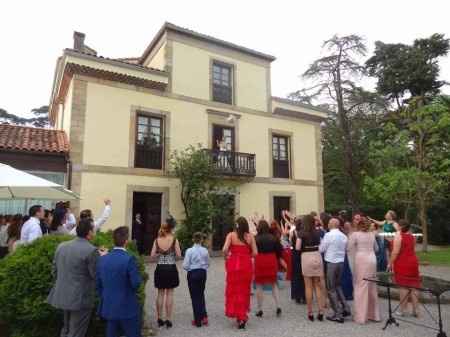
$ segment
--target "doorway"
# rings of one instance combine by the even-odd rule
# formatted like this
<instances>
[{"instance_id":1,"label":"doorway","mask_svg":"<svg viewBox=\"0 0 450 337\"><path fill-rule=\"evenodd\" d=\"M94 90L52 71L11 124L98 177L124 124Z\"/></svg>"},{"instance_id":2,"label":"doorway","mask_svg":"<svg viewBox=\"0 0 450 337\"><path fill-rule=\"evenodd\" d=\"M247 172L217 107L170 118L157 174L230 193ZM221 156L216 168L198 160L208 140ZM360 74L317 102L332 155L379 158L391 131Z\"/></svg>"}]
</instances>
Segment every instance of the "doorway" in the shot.
<instances>
[{"instance_id":1,"label":"doorway","mask_svg":"<svg viewBox=\"0 0 450 337\"><path fill-rule=\"evenodd\" d=\"M138 250L140 254L148 255L150 254L153 242L156 238L161 224L162 204L162 193L133 192L133 205L132 238L136 240Z\"/></svg>"},{"instance_id":2,"label":"doorway","mask_svg":"<svg viewBox=\"0 0 450 337\"><path fill-rule=\"evenodd\" d=\"M273 199L273 203L274 219L281 223L282 217L282 211L285 210L290 211L291 197L285 196L274 196Z\"/></svg>"},{"instance_id":3,"label":"doorway","mask_svg":"<svg viewBox=\"0 0 450 337\"><path fill-rule=\"evenodd\" d=\"M231 194L216 194L214 200L215 208L220 210L219 213L214 216L212 220L212 250L215 251L221 250L224 244L227 234L232 231L235 219L235 196Z\"/></svg>"}]
</instances>

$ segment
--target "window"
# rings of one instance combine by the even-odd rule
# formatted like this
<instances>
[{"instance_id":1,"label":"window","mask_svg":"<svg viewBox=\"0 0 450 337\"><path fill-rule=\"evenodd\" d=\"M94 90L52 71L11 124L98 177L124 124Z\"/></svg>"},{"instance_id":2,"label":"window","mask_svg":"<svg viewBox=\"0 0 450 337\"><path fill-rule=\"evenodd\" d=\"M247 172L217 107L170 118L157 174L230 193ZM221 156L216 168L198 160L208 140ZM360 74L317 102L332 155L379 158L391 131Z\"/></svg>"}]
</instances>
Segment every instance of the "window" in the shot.
<instances>
[{"instance_id":1,"label":"window","mask_svg":"<svg viewBox=\"0 0 450 337\"><path fill-rule=\"evenodd\" d=\"M138 115L137 120L137 132L135 154L135 167L155 169L162 169L163 159L163 120L160 118L142 115Z\"/></svg>"},{"instance_id":2,"label":"window","mask_svg":"<svg viewBox=\"0 0 450 337\"><path fill-rule=\"evenodd\" d=\"M290 178L289 151L289 138L285 136L272 135L272 146L273 168L273 176L276 178Z\"/></svg>"},{"instance_id":3,"label":"window","mask_svg":"<svg viewBox=\"0 0 450 337\"><path fill-rule=\"evenodd\" d=\"M232 104L232 98L233 92L232 85L233 77L232 70L233 70L232 66L222 63L214 61L212 68L212 75L213 79L212 84L212 97L213 101L230 104Z\"/></svg>"}]
</instances>

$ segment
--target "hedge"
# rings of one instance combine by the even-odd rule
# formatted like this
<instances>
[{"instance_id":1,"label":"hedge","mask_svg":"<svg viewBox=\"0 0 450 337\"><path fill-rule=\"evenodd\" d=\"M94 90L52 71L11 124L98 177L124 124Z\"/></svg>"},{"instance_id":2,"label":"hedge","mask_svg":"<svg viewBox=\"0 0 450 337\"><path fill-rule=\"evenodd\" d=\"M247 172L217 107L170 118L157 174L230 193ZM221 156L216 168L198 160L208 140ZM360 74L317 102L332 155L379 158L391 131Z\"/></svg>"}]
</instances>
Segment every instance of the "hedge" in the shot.
<instances>
[{"instance_id":1,"label":"hedge","mask_svg":"<svg viewBox=\"0 0 450 337\"><path fill-rule=\"evenodd\" d=\"M46 303L47 297L54 282L51 270L55 250L60 243L74 238L70 236L45 236L26 246L21 246L12 254L0 261L0 320L8 324L12 337L41 337L58 336L62 323L62 311L56 310ZM113 245L111 232L107 233L98 233L92 243L98 247L103 246L111 249ZM143 260L138 254L134 244L130 244L127 251L136 256L143 279L147 282L148 276L145 271ZM98 317L94 317L89 336L104 335L103 323ZM143 306L145 298L145 282L139 290L139 298Z\"/></svg>"}]
</instances>

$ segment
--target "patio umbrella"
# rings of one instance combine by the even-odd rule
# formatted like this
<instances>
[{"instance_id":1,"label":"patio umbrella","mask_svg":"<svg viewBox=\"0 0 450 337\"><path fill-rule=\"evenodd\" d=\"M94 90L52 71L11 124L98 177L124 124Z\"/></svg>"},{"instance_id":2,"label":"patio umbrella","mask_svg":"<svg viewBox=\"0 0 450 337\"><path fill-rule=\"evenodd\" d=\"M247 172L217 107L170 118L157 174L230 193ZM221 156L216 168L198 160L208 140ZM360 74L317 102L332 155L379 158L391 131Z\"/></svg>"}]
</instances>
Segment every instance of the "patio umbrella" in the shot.
<instances>
[{"instance_id":1,"label":"patio umbrella","mask_svg":"<svg viewBox=\"0 0 450 337\"><path fill-rule=\"evenodd\" d=\"M62 201L79 199L79 196L73 192L64 188L63 186L14 168L8 165L0 163L0 199L33 199L56 200L60 200Z\"/></svg>"}]
</instances>

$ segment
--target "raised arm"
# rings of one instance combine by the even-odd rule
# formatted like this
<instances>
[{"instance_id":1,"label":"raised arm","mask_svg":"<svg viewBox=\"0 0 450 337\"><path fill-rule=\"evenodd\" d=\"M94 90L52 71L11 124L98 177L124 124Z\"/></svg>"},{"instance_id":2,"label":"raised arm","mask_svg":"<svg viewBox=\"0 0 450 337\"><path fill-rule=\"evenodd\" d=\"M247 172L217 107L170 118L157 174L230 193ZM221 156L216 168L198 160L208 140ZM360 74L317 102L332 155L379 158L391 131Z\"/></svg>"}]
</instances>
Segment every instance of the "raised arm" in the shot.
<instances>
[{"instance_id":1,"label":"raised arm","mask_svg":"<svg viewBox=\"0 0 450 337\"><path fill-rule=\"evenodd\" d=\"M107 199L104 201L105 205L104 209L103 211L99 218L95 219L94 222L94 231L96 232L100 230L102 225L108 220L112 213L111 200Z\"/></svg>"}]
</instances>

